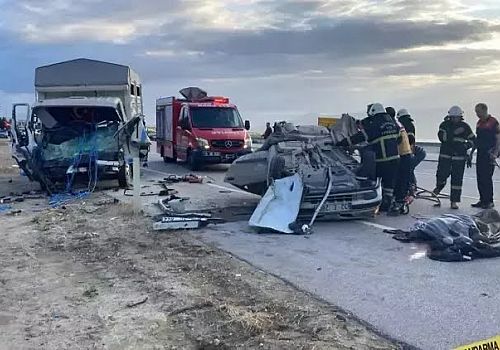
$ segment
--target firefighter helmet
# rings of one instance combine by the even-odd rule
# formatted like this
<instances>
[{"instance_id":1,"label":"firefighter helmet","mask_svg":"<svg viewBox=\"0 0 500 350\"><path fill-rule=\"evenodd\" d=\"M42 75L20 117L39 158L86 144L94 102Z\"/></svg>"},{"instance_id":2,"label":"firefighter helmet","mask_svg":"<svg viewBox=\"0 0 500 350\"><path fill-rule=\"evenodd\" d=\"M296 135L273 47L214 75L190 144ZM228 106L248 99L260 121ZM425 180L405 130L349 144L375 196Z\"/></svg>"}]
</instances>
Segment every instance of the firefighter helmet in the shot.
<instances>
[{"instance_id":1,"label":"firefighter helmet","mask_svg":"<svg viewBox=\"0 0 500 350\"><path fill-rule=\"evenodd\" d=\"M457 106L453 106L449 109L448 114L448 116L451 117L463 117L464 113L464 111L460 108L462 107Z\"/></svg>"},{"instance_id":2,"label":"firefighter helmet","mask_svg":"<svg viewBox=\"0 0 500 350\"><path fill-rule=\"evenodd\" d=\"M371 116L378 115L376 114L386 113L386 111L382 104L380 103L374 103L368 106L368 115Z\"/></svg>"},{"instance_id":3,"label":"firefighter helmet","mask_svg":"<svg viewBox=\"0 0 500 350\"><path fill-rule=\"evenodd\" d=\"M400 118L406 116L410 116L410 115L407 109L400 109L397 113L397 117Z\"/></svg>"}]
</instances>

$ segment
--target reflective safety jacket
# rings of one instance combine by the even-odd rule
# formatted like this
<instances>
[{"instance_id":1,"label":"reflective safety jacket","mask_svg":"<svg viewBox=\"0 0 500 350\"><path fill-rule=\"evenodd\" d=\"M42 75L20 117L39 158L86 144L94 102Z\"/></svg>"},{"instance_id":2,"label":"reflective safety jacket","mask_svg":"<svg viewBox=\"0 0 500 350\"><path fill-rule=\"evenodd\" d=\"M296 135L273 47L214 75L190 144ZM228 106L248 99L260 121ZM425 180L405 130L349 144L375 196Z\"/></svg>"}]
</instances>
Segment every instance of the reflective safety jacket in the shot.
<instances>
[{"instance_id":1,"label":"reflective safety jacket","mask_svg":"<svg viewBox=\"0 0 500 350\"><path fill-rule=\"evenodd\" d=\"M396 122L400 130L399 129L399 134L400 138L399 139L398 152L400 156L402 156L412 154L412 150L411 145L409 139L409 135L406 130L404 126L403 126L398 122Z\"/></svg>"},{"instance_id":2,"label":"reflective safety jacket","mask_svg":"<svg viewBox=\"0 0 500 350\"><path fill-rule=\"evenodd\" d=\"M472 148L474 146L475 136L470 126L462 120L458 122L453 122L447 117L441 124L439 128L438 137L441 143L440 152L440 157L450 157L454 156L455 160L458 157L464 157L464 161L468 149Z\"/></svg>"},{"instance_id":3,"label":"reflective safety jacket","mask_svg":"<svg viewBox=\"0 0 500 350\"><path fill-rule=\"evenodd\" d=\"M398 145L398 141L400 137L400 131L394 120L386 113L381 113L376 115L367 117L361 121L360 132L352 136L348 141L352 144L358 144L365 141L370 144L376 156L376 162L384 162L399 159Z\"/></svg>"},{"instance_id":4,"label":"reflective safety jacket","mask_svg":"<svg viewBox=\"0 0 500 350\"><path fill-rule=\"evenodd\" d=\"M399 118L399 122L403 125L407 133L409 140L411 146L415 145L416 139L415 124L414 126L413 119L409 116L403 116Z\"/></svg>"}]
</instances>

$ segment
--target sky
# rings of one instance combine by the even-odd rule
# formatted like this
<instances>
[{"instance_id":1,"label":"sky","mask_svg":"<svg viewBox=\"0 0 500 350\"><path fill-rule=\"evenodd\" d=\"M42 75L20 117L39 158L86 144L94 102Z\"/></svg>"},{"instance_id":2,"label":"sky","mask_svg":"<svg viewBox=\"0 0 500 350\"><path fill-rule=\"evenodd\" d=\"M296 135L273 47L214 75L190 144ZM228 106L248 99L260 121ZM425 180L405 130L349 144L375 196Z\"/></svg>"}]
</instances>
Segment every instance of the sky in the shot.
<instances>
[{"instance_id":1,"label":"sky","mask_svg":"<svg viewBox=\"0 0 500 350\"><path fill-rule=\"evenodd\" d=\"M83 57L130 65L142 77L145 109L148 123L154 124L155 98L174 95L185 86L200 86L211 94L228 96L237 104L244 119L251 119L253 131L264 129L265 122L288 119L302 124L315 123L318 115L339 115L344 112L362 117L368 103L377 102L409 110L417 124L417 138L434 139L439 124L452 105L460 105L466 112L466 121L475 123L474 104L485 101L493 114L500 114L500 1L494 0L223 0L43 0L0 0L0 114L9 114L12 102L32 102L34 98L34 69L38 66Z\"/></svg>"}]
</instances>

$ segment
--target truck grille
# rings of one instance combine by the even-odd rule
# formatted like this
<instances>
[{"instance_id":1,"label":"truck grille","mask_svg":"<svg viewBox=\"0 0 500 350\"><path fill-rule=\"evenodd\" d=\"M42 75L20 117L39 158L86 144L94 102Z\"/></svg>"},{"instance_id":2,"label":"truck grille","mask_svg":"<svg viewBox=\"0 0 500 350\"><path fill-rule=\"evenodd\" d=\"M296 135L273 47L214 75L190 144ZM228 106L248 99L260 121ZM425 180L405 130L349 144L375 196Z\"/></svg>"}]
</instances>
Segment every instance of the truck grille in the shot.
<instances>
[{"instance_id":1,"label":"truck grille","mask_svg":"<svg viewBox=\"0 0 500 350\"><path fill-rule=\"evenodd\" d=\"M241 140L213 140L211 143L212 146L216 148L232 149L233 148L240 148L243 146L244 142Z\"/></svg>"}]
</instances>

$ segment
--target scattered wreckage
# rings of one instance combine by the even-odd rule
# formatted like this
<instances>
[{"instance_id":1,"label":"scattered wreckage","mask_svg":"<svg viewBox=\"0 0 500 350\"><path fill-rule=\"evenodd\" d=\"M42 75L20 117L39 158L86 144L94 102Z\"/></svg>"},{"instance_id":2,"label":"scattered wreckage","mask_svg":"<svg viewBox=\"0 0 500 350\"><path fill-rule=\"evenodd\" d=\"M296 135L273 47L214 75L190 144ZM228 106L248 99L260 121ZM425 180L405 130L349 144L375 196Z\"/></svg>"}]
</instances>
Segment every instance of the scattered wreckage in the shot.
<instances>
[{"instance_id":1,"label":"scattered wreckage","mask_svg":"<svg viewBox=\"0 0 500 350\"><path fill-rule=\"evenodd\" d=\"M66 191L70 192L75 176L85 176L88 180L90 190L94 189L98 178L116 178L121 187L128 187L132 177L132 159L137 156L146 161L150 143L145 127L142 103L142 89L138 75L127 66L85 59L78 59L37 68L35 78L36 101L34 105L24 104L13 105L12 152L13 157L30 180L39 182L42 188L49 193L56 192L56 183L66 183Z\"/></svg>"},{"instance_id":2,"label":"scattered wreckage","mask_svg":"<svg viewBox=\"0 0 500 350\"><path fill-rule=\"evenodd\" d=\"M345 114L331 130L320 126L295 126L290 123L280 123L275 131L258 151L241 157L233 163L226 175L225 181L245 191L264 196L249 224L253 226L271 228L278 231L289 233L299 231L308 231L315 219L352 219L373 217L381 201L381 186L375 175L375 161L370 152L365 152L361 146L357 151L362 161L349 150L335 146L337 142L357 132L355 121L351 116ZM307 221L309 225L295 225L296 218L300 222Z\"/></svg>"}]
</instances>

